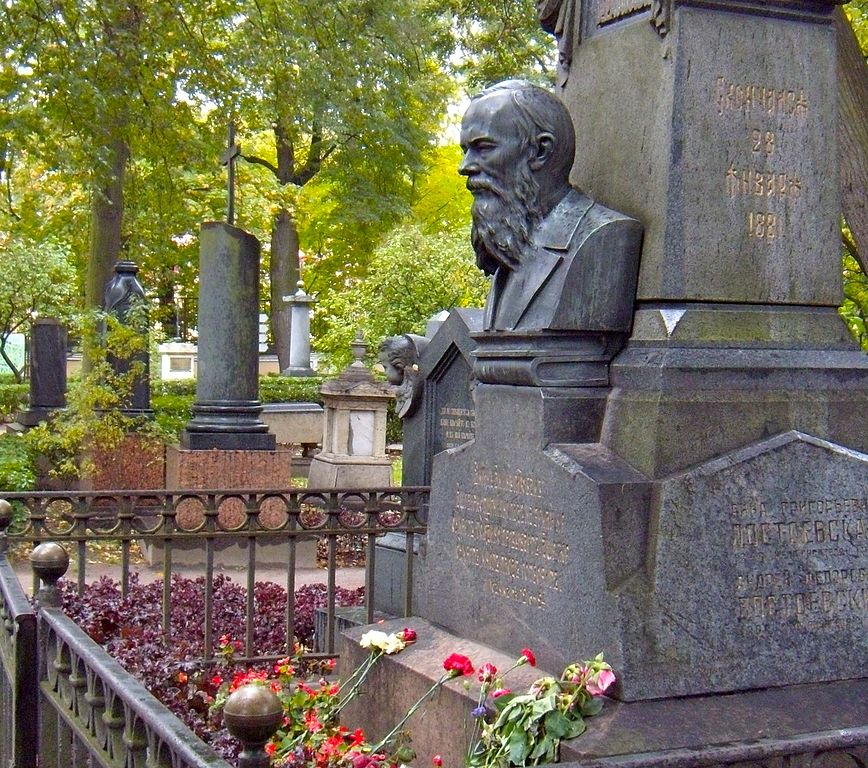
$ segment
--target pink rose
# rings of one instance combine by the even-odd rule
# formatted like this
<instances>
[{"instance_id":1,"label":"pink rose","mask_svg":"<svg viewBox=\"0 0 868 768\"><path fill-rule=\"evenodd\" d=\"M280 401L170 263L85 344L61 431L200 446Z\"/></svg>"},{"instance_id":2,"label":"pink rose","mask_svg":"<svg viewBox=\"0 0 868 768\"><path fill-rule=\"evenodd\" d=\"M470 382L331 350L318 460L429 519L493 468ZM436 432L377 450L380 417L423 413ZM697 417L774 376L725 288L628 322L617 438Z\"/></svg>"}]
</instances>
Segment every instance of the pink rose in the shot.
<instances>
[{"instance_id":1,"label":"pink rose","mask_svg":"<svg viewBox=\"0 0 868 768\"><path fill-rule=\"evenodd\" d=\"M588 692L593 696L603 695L608 688L615 682L615 676L611 669L603 668L596 677L588 680L587 685Z\"/></svg>"}]
</instances>

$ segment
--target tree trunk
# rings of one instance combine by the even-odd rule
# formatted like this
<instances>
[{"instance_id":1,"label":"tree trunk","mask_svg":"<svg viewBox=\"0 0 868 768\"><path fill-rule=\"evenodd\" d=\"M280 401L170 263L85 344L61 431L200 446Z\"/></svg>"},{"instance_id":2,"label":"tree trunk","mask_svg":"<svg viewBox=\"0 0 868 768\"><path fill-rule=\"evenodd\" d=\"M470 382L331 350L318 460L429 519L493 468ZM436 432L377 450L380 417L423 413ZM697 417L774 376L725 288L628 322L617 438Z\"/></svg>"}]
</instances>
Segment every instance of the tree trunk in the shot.
<instances>
[{"instance_id":1,"label":"tree trunk","mask_svg":"<svg viewBox=\"0 0 868 768\"><path fill-rule=\"evenodd\" d=\"M92 195L91 246L87 266L85 292L86 305L90 308L102 306L104 288L121 253L124 198L123 197L125 167L130 155L129 149L123 140L117 139L111 143L110 151L109 178L96 183Z\"/></svg>"},{"instance_id":2,"label":"tree trunk","mask_svg":"<svg viewBox=\"0 0 868 768\"><path fill-rule=\"evenodd\" d=\"M290 334L291 328L290 307L282 298L295 293L299 275L299 239L296 223L288 209L281 209L274 218L272 231L270 260L271 312L271 325L281 372L290 366Z\"/></svg>"},{"instance_id":3,"label":"tree trunk","mask_svg":"<svg viewBox=\"0 0 868 768\"><path fill-rule=\"evenodd\" d=\"M838 56L839 126L838 130L842 200L842 212L851 230L859 252L856 258L864 274L868 275L868 199L865 194L868 187L868 94L868 66L853 32L841 8L835 10L835 19Z\"/></svg>"}]
</instances>

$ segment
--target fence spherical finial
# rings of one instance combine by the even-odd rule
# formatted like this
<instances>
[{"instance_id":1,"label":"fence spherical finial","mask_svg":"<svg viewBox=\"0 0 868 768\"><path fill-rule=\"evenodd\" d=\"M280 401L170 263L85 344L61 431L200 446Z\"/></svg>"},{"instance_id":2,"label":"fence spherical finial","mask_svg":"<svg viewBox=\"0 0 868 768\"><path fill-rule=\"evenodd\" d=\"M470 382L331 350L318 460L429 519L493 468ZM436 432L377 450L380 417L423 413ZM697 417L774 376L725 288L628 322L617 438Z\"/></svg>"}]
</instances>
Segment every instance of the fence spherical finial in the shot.
<instances>
[{"instance_id":1,"label":"fence spherical finial","mask_svg":"<svg viewBox=\"0 0 868 768\"><path fill-rule=\"evenodd\" d=\"M46 542L37 546L30 554L31 567L44 586L39 591L37 598L40 603L47 606L59 606L59 600L57 593L56 583L67 571L69 564L69 555L62 546L54 542Z\"/></svg>"},{"instance_id":2,"label":"fence spherical finial","mask_svg":"<svg viewBox=\"0 0 868 768\"><path fill-rule=\"evenodd\" d=\"M12 520L13 514L12 504L5 499L0 499L0 533L8 527Z\"/></svg>"},{"instance_id":3,"label":"fence spherical finial","mask_svg":"<svg viewBox=\"0 0 868 768\"><path fill-rule=\"evenodd\" d=\"M284 716L282 704L277 696L268 686L249 684L239 688L229 696L223 710L223 720L230 734L243 743L243 749L239 762L239 768L257 768L269 765L269 759L263 747L276 731Z\"/></svg>"}]
</instances>

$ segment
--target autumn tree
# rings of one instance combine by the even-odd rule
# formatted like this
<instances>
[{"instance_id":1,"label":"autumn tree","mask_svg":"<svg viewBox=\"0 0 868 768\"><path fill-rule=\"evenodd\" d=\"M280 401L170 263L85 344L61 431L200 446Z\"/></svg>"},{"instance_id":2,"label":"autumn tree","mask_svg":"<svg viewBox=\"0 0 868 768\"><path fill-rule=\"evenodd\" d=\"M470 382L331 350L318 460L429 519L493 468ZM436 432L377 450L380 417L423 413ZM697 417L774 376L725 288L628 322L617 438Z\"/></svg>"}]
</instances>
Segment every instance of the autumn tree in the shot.
<instances>
[{"instance_id":1,"label":"autumn tree","mask_svg":"<svg viewBox=\"0 0 868 768\"><path fill-rule=\"evenodd\" d=\"M289 364L289 311L281 298L293 292L299 275L299 228L297 220L300 190L315 179L327 187L338 203L330 214L352 220L358 238L396 221L405 208L410 177L437 128L450 86L441 63L449 48L448 27L422 0L338 0L325 4L312 0L294 0L290 6L277 0L260 0L248 3L236 18L231 45L237 97L233 116L250 129L270 129L274 141L268 154L243 153L243 157L276 180L271 201L270 278L272 326L282 369Z\"/></svg>"}]
</instances>

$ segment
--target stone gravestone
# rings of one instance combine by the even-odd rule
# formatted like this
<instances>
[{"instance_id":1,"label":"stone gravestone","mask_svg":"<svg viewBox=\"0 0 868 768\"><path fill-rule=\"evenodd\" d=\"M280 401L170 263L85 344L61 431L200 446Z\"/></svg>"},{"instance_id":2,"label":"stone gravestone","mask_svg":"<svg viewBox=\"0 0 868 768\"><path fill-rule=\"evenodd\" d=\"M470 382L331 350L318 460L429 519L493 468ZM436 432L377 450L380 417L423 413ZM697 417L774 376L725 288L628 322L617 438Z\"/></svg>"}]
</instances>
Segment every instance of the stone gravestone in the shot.
<instances>
[{"instance_id":1,"label":"stone gravestone","mask_svg":"<svg viewBox=\"0 0 868 768\"><path fill-rule=\"evenodd\" d=\"M419 376L423 383L422 407L403 421L403 485L429 485L433 456L444 450L456 447L474 438L475 429L475 414L472 396L472 354L477 343L471 338L471 333L481 328L482 310L457 308L452 310L444 323L438 327L419 359Z\"/></svg>"},{"instance_id":2,"label":"stone gravestone","mask_svg":"<svg viewBox=\"0 0 868 768\"><path fill-rule=\"evenodd\" d=\"M242 150L235 142L234 127L230 126L228 147L222 158L229 171L227 222L205 222L200 229L198 340L196 395L192 408L192 417L181 434L180 444L166 449L166 487L170 489L220 489L287 488L291 480L291 450L277 450L275 437L261 418L258 375L259 347L259 287L260 243L253 235L234 225L234 165ZM227 499L220 508L220 525L239 525L245 520L243 505L239 499ZM177 506L179 526L194 529L203 518L200 507L186 500ZM241 546L217 546L216 563L234 565L247 562L248 553ZM173 556L181 562L203 563L204 547L191 538L189 546L175 548ZM266 525L283 514L277 503L263 507ZM272 552L260 551L265 559L284 557L285 549L277 544ZM150 547L149 558L159 557L159 546Z\"/></svg>"},{"instance_id":3,"label":"stone gravestone","mask_svg":"<svg viewBox=\"0 0 868 768\"><path fill-rule=\"evenodd\" d=\"M53 412L66 406L66 395L67 373L66 368L67 334L66 328L56 319L48 318L38 318L31 327L30 368L30 398L28 408L17 415L17 421L24 426L31 427L49 418Z\"/></svg>"},{"instance_id":4,"label":"stone gravestone","mask_svg":"<svg viewBox=\"0 0 868 768\"><path fill-rule=\"evenodd\" d=\"M402 486L429 485L433 456L442 451L461 446L475 437L475 409L472 396L473 382L473 351L477 345L471 334L481 328L482 309L455 308L444 321L434 324L433 333L417 360L420 406L403 418ZM386 534L378 539L375 563L375 608L391 615L402 615L404 611L405 537L398 534ZM424 613L426 590L420 584L413 595L413 605L416 613ZM416 553L421 545L417 540Z\"/></svg>"},{"instance_id":5,"label":"stone gravestone","mask_svg":"<svg viewBox=\"0 0 868 768\"><path fill-rule=\"evenodd\" d=\"M619 678L615 698L585 736L563 749L560 757L592 765L862 765L868 763L868 361L836 315L841 296L836 184L835 61L832 3L677 0L652 3L566 0L541 5L573 25L561 33L561 92L581 138L570 180L597 201L616 206L645 225L631 328L602 327L598 294L612 285L592 270L596 257L571 262L589 270L567 298L534 276L544 268L558 275L557 251L570 257L583 223L564 239L551 237L549 213L517 266L492 246L479 262L495 274L485 332L477 335L476 439L461 449L435 456L425 574L429 595L425 618L460 637L511 651L530 645L548 671L604 650ZM492 208L476 175L488 162L474 154L476 124L485 124L506 145L511 134L498 100L472 102L462 130L468 184L475 194L475 241L486 245L486 229L476 216ZM561 134L536 137L535 161L550 156ZM579 295L574 324L560 314L563 303ZM523 108L534 99L516 96L513 104Z\"/></svg>"}]
</instances>

